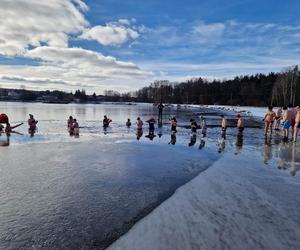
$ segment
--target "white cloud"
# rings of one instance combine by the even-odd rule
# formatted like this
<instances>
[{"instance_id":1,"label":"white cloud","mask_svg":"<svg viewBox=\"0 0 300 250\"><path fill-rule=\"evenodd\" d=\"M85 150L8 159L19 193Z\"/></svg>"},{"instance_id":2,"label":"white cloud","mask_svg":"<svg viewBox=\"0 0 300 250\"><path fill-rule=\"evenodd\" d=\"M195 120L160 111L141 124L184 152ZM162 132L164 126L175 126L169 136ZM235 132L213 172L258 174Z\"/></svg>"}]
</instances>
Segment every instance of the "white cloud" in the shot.
<instances>
[{"instance_id":1,"label":"white cloud","mask_svg":"<svg viewBox=\"0 0 300 250\"><path fill-rule=\"evenodd\" d=\"M90 40L95 40L99 43L105 46L118 46L125 43L130 39L136 39L139 37L139 33L131 28L120 25L121 24L125 24L125 20L126 21L126 25L130 25L129 21L125 19L121 20L119 20L119 26L118 24L110 23L104 26L99 25L87 30L80 36L80 38Z\"/></svg>"},{"instance_id":2,"label":"white cloud","mask_svg":"<svg viewBox=\"0 0 300 250\"><path fill-rule=\"evenodd\" d=\"M55 0L47 1L25 0L1 0L0 18L0 55L13 57L17 56L39 61L38 65L0 65L0 83L4 86L15 86L19 84L23 84L32 88L49 88L72 89L82 86L98 92L113 86L121 90L135 88L151 76L151 72L143 71L134 63L120 61L113 57L105 56L101 53L80 48L70 48L68 43L71 36L76 38L80 36L96 40L105 45L119 45L131 39L135 39L140 35L130 26L135 20L122 19L104 26L90 27L89 23L84 16L84 12L88 10L88 6L81 0Z\"/></svg>"},{"instance_id":3,"label":"white cloud","mask_svg":"<svg viewBox=\"0 0 300 250\"><path fill-rule=\"evenodd\" d=\"M44 46L33 49L26 52L25 56L29 58L42 60L43 64L39 66L0 66L0 82L5 83L10 83L14 80L19 83L23 82L32 86L40 86L44 84L45 87L54 86L65 89L74 89L80 86L84 86L88 89L94 89L94 91L109 89L113 87L120 89L133 89L138 87L140 83L146 83L148 79L153 75L150 72L141 70L139 67L132 63L128 62L119 61L112 57L104 56L100 53L79 48L68 48L48 47Z\"/></svg>"},{"instance_id":4,"label":"white cloud","mask_svg":"<svg viewBox=\"0 0 300 250\"><path fill-rule=\"evenodd\" d=\"M23 54L30 45L35 47L40 46L42 42L51 46L66 47L68 46L68 35L73 34L77 34L83 31L88 25L88 23L80 11L71 1L67 0L35 1L37 0L1 0L0 17L0 54L12 56ZM87 9L86 5L80 0L75 1L80 9Z\"/></svg>"}]
</instances>

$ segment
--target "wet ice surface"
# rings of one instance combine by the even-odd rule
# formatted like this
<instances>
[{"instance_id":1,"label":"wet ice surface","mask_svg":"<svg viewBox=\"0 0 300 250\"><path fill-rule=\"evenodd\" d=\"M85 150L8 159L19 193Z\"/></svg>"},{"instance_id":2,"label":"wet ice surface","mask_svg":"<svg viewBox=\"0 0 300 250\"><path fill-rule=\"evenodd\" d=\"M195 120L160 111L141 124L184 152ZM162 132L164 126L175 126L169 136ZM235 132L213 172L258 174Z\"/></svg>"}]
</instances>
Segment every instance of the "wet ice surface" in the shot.
<instances>
[{"instance_id":1,"label":"wet ice surface","mask_svg":"<svg viewBox=\"0 0 300 250\"><path fill-rule=\"evenodd\" d=\"M187 182L210 166L225 153L233 153L239 155L244 152L259 152L259 160L265 162L266 167L275 170L278 174L290 177L291 170L297 171L297 167L291 165L291 147L281 142L279 135L274 136L270 142L265 142L260 129L246 129L243 137L237 137L235 128L229 128L225 144L219 140L220 134L218 128L209 128L207 138L203 139L206 146L199 151L200 137L198 132L196 144L189 148L190 132L186 128L191 117L197 118L200 113L207 113L208 124L218 123L218 113L212 110L195 108L191 109L165 108L163 130L155 130L156 137L151 141L144 136L148 133L146 126L142 138L137 142L134 126L129 131L124 125L128 117L134 122L138 115L145 121L158 111L150 105L75 105L0 103L0 112L8 113L13 123L26 122L28 113L33 113L38 121L38 131L32 138L28 135L26 125L16 129L20 134L11 134L9 147L0 147L0 248L8 249L31 248L80 248L84 249L105 247L125 232L137 221L171 195L180 186ZM70 114L76 117L81 127L79 138L70 137L66 130L66 120ZM176 145L168 145L171 139L168 117L176 115L180 127L176 136ZM114 120L111 126L104 135L100 121L105 113ZM235 113L231 112L227 117L234 117ZM222 154L217 153L222 144ZM278 171L277 165L282 167L282 171ZM6 139L3 134L0 142ZM157 134L161 132L163 134L161 138Z\"/></svg>"},{"instance_id":2,"label":"wet ice surface","mask_svg":"<svg viewBox=\"0 0 300 250\"><path fill-rule=\"evenodd\" d=\"M141 249L147 250L156 249L235 249L272 249L276 250L289 249L299 249L300 225L299 207L300 203L300 181L299 176L291 177L288 172L282 172L274 168L264 165L258 152L244 150L241 154L235 155L228 152L217 162L190 182L178 189L172 197L162 204L149 215L136 224L129 232L112 245L110 249L134 250Z\"/></svg>"}]
</instances>

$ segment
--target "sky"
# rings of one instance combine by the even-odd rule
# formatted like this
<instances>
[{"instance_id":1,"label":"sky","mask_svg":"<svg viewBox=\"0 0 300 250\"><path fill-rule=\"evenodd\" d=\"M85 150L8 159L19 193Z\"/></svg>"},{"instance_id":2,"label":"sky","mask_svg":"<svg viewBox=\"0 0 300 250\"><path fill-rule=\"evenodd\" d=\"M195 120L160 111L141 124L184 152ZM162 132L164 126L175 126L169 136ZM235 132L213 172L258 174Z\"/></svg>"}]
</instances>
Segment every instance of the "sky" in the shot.
<instances>
[{"instance_id":1,"label":"sky","mask_svg":"<svg viewBox=\"0 0 300 250\"><path fill-rule=\"evenodd\" d=\"M54 89L69 91L84 89L89 93L102 94L104 90L113 90L121 92L132 91L147 85L156 80L169 80L173 82L179 82L195 77L203 77L209 79L229 79L239 75L276 72L300 63L300 0L187 0L183 1L159 0L140 1L136 0L53 0L46 1L30 0L0 0L0 87L33 89L37 90Z\"/></svg>"}]
</instances>

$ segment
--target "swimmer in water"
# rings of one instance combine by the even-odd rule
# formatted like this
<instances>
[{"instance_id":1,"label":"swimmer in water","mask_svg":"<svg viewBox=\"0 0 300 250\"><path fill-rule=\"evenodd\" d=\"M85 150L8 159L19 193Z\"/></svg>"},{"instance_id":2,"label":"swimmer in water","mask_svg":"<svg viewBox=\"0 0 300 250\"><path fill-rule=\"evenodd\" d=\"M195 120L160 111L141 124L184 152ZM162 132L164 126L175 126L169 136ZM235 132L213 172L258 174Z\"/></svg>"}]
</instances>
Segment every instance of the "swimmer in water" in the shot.
<instances>
[{"instance_id":1,"label":"swimmer in water","mask_svg":"<svg viewBox=\"0 0 300 250\"><path fill-rule=\"evenodd\" d=\"M131 121L128 117L126 124L127 128L130 128L131 126Z\"/></svg>"}]
</instances>

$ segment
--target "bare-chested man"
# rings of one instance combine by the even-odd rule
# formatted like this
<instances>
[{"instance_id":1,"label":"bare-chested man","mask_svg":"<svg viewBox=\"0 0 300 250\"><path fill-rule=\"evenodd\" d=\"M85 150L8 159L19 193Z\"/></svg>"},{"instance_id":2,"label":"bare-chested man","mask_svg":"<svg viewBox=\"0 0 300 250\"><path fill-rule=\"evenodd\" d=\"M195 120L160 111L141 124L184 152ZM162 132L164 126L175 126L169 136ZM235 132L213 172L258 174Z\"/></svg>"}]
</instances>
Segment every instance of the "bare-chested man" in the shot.
<instances>
[{"instance_id":1,"label":"bare-chested man","mask_svg":"<svg viewBox=\"0 0 300 250\"><path fill-rule=\"evenodd\" d=\"M290 111L285 105L283 108L283 132L284 140L288 140L289 132L289 128L291 127L292 123L291 119L292 119Z\"/></svg>"},{"instance_id":2,"label":"bare-chested man","mask_svg":"<svg viewBox=\"0 0 300 250\"><path fill-rule=\"evenodd\" d=\"M273 108L274 107L270 106L268 108L267 114L266 112L264 119L265 125L265 136L266 136L270 128L270 134L272 134L272 129L274 120L276 116L276 114L273 110Z\"/></svg>"}]
</instances>

